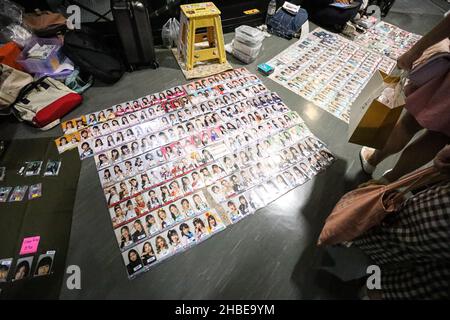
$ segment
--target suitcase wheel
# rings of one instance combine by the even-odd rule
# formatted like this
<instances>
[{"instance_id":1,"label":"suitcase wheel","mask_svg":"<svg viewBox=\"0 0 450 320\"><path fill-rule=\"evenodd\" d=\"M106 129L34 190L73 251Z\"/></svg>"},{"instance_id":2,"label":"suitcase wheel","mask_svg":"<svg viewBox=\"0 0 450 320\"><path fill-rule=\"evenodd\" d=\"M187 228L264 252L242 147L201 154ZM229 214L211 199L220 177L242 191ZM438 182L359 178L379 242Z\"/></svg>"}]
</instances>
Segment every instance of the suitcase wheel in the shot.
<instances>
[{"instance_id":1,"label":"suitcase wheel","mask_svg":"<svg viewBox=\"0 0 450 320\"><path fill-rule=\"evenodd\" d=\"M153 61L155 62L152 62L151 66L153 69L157 69L159 67L159 63L157 61Z\"/></svg>"}]
</instances>

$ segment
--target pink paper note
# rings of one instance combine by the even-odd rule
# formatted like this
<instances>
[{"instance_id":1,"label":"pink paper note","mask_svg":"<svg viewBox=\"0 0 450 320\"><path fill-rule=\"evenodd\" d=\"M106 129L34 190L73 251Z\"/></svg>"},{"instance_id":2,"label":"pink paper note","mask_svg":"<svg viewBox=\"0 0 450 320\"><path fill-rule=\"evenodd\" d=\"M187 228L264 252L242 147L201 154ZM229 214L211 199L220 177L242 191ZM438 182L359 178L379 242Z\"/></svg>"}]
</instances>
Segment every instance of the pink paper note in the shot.
<instances>
[{"instance_id":1,"label":"pink paper note","mask_svg":"<svg viewBox=\"0 0 450 320\"><path fill-rule=\"evenodd\" d=\"M36 236L32 237L24 238L24 240L23 240L20 252L20 255L31 254L37 252L38 247L40 240L40 236Z\"/></svg>"}]
</instances>

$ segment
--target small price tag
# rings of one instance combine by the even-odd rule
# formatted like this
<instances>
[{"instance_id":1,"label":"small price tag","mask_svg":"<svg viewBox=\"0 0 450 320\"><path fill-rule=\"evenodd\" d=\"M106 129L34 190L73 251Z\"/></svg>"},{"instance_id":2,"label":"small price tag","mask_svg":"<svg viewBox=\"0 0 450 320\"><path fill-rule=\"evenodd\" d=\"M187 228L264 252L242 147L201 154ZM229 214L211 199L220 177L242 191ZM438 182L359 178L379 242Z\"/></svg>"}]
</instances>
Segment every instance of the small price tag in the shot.
<instances>
[{"instance_id":1,"label":"small price tag","mask_svg":"<svg viewBox=\"0 0 450 320\"><path fill-rule=\"evenodd\" d=\"M20 255L31 254L37 252L38 247L40 240L40 236L36 236L32 237L28 237L23 240L20 252Z\"/></svg>"}]
</instances>

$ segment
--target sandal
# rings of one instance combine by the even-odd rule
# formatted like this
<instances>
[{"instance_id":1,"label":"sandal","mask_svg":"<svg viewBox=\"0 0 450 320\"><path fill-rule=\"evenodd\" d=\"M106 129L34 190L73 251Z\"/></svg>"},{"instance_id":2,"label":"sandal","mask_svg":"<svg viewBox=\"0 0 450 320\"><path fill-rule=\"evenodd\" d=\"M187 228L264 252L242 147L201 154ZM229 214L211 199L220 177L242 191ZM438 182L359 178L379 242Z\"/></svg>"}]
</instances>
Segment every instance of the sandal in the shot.
<instances>
[{"instance_id":1,"label":"sandal","mask_svg":"<svg viewBox=\"0 0 450 320\"><path fill-rule=\"evenodd\" d=\"M367 174L371 176L375 169L375 166L371 165L364 157L363 155L365 150L367 150L367 147L363 147L360 152L359 154L361 166L363 171Z\"/></svg>"}]
</instances>

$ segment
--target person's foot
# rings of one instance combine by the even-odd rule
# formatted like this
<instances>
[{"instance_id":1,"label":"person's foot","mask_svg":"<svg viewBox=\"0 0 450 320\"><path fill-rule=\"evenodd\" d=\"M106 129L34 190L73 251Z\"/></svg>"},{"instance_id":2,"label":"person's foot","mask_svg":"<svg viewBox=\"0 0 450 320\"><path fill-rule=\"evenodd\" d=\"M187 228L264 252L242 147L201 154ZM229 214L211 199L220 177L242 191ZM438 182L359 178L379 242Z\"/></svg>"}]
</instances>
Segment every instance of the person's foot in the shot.
<instances>
[{"instance_id":1,"label":"person's foot","mask_svg":"<svg viewBox=\"0 0 450 320\"><path fill-rule=\"evenodd\" d=\"M360 158L361 166L364 172L367 174L371 175L374 171L376 167L377 166L373 165L369 162L370 160L370 158L375 151L375 149L366 147L363 147L360 152Z\"/></svg>"}]
</instances>

